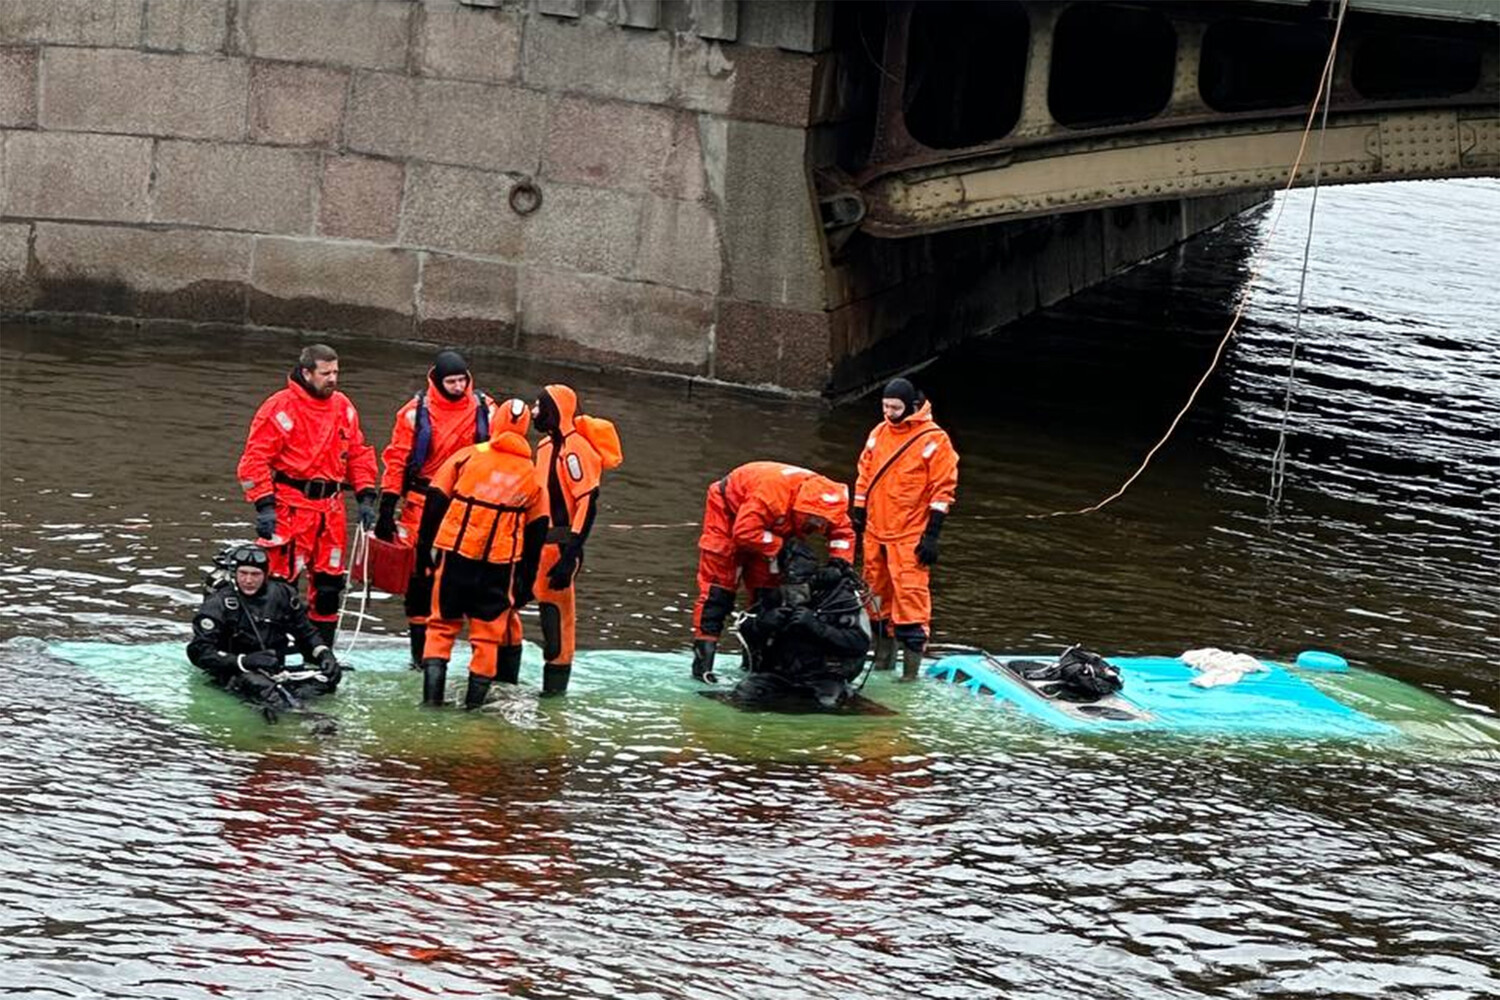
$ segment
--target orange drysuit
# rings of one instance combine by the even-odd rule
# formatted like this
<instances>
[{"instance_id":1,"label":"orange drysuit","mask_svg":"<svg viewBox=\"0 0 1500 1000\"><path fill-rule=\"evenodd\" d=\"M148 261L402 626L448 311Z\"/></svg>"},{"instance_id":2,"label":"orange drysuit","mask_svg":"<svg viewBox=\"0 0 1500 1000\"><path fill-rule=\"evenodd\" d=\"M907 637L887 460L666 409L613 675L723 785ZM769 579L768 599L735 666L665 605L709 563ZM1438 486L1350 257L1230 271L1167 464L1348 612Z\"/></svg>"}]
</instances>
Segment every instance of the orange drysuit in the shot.
<instances>
[{"instance_id":1,"label":"orange drysuit","mask_svg":"<svg viewBox=\"0 0 1500 1000\"><path fill-rule=\"evenodd\" d=\"M375 489L376 473L375 449L365 441L355 408L347 396L336 390L325 400L314 397L293 371L285 388L268 397L254 415L236 473L247 500L253 503L274 495L277 533L262 546L267 547L271 574L290 580L308 568L309 619L336 622L345 573L346 519L342 490L351 485L356 493Z\"/></svg>"},{"instance_id":2,"label":"orange drysuit","mask_svg":"<svg viewBox=\"0 0 1500 1000\"><path fill-rule=\"evenodd\" d=\"M863 539L864 577L879 605L879 630L889 621L908 645L917 648L925 641L931 615L929 568L917 558L916 546L934 512L945 517L954 499L958 475L958 456L947 434L933 421L930 403L923 403L917 411L895 424L885 419L872 430L859 459L853 507L865 510L866 525Z\"/></svg>"},{"instance_id":3,"label":"orange drysuit","mask_svg":"<svg viewBox=\"0 0 1500 1000\"><path fill-rule=\"evenodd\" d=\"M447 661L458 633L467 617L472 654L470 674L493 680L499 663L506 662L500 679L514 683L521 659L519 609L532 598L532 584L546 530L546 502L533 470L531 448L520 434L501 429L493 440L460 449L433 474L427 498L433 509L424 514L418 541L437 554L423 658Z\"/></svg>"},{"instance_id":4,"label":"orange drysuit","mask_svg":"<svg viewBox=\"0 0 1500 1000\"><path fill-rule=\"evenodd\" d=\"M854 534L848 515L848 488L808 469L773 461L755 461L738 467L708 487L699 544L698 590L693 619L697 639L718 639L735 602L737 587L741 581L753 596L756 590L777 585L775 560L786 538L819 532L828 538L829 557L852 562Z\"/></svg>"},{"instance_id":5,"label":"orange drysuit","mask_svg":"<svg viewBox=\"0 0 1500 1000\"><path fill-rule=\"evenodd\" d=\"M396 415L390 442L381 454L384 470L381 480L382 503L392 509L398 496L403 503L396 529L398 539L414 546L421 520L427 486L435 472L459 449L490 440L496 407L491 397L474 391L471 383L459 400L451 400L431 384L431 372L426 389L406 402ZM407 587L405 610L410 623L417 625L424 623L431 598L431 577L415 571Z\"/></svg>"},{"instance_id":6,"label":"orange drysuit","mask_svg":"<svg viewBox=\"0 0 1500 1000\"><path fill-rule=\"evenodd\" d=\"M567 689L575 647L576 600L573 582L582 563L583 547L588 538L597 512L599 487L604 469L617 467L622 459L618 436L610 421L579 415L576 391L565 385L546 385L539 396L533 424L545 435L536 450L536 473L546 493L550 523L535 586L543 633L544 674L543 694L561 694Z\"/></svg>"}]
</instances>

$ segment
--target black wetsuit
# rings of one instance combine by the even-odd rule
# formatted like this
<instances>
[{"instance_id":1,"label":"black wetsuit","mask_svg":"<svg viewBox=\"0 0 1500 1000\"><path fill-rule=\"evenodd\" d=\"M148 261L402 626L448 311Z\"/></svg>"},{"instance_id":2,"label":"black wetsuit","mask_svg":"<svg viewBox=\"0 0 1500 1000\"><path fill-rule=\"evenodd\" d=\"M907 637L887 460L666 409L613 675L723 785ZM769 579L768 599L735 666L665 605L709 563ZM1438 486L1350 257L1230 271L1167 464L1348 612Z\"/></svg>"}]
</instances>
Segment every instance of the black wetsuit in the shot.
<instances>
[{"instance_id":1,"label":"black wetsuit","mask_svg":"<svg viewBox=\"0 0 1500 1000\"><path fill-rule=\"evenodd\" d=\"M326 680L310 678L277 682L271 678L285 669L284 660L290 642L310 665L326 647L318 630L309 620L304 603L289 583L269 578L259 593L247 597L230 581L207 596L193 619L193 637L187 647L188 660L208 673L216 683L247 698L288 707L308 697L335 690L340 672L335 664ZM274 658L274 663L256 667L254 663L244 665L241 657L261 653L260 660Z\"/></svg>"},{"instance_id":2,"label":"black wetsuit","mask_svg":"<svg viewBox=\"0 0 1500 1000\"><path fill-rule=\"evenodd\" d=\"M852 572L829 567L818 572L809 583L787 585L765 592L750 616L741 623L740 632L749 649L749 674L735 687L734 698L744 704L766 704L789 698L813 698L820 707L835 708L854 697L851 682L860 675L871 640L871 631Z\"/></svg>"}]
</instances>

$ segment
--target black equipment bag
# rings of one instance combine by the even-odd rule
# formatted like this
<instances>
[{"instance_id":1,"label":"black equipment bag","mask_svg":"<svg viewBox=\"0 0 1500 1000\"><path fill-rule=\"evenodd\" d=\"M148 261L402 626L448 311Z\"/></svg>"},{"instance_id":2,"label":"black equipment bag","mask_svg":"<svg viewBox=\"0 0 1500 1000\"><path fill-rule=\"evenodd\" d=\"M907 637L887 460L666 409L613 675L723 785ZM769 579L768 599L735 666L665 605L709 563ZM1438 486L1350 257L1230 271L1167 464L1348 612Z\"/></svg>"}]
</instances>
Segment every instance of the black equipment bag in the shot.
<instances>
[{"instance_id":1,"label":"black equipment bag","mask_svg":"<svg viewBox=\"0 0 1500 1000\"><path fill-rule=\"evenodd\" d=\"M1119 670L1098 654L1075 644L1065 650L1054 664L1014 664L1022 668L1021 675L1048 696L1071 702L1086 703L1096 701L1120 691L1124 685Z\"/></svg>"}]
</instances>

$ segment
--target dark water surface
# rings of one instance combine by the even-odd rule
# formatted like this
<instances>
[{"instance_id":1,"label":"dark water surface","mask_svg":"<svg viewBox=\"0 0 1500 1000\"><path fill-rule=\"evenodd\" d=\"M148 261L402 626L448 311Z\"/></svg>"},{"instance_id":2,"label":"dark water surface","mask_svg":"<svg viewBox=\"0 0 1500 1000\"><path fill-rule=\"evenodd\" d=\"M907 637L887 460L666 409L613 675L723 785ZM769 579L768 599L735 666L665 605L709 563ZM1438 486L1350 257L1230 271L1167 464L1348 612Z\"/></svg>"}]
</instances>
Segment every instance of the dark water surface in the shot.
<instances>
[{"instance_id":1,"label":"dark water surface","mask_svg":"<svg viewBox=\"0 0 1500 1000\"><path fill-rule=\"evenodd\" d=\"M385 996L894 997L1484 996L1500 994L1500 955L1491 926L1500 889L1500 753L1475 749L1060 737L1006 724L964 704L930 731L830 726L792 753L652 724L661 700L574 703L586 740L567 740L567 703L544 706L551 738L512 733L502 746L382 749L273 732L231 742L143 707L41 651L40 639L160 640L181 635L208 557L251 531L233 472L250 414L288 368L296 346L285 336L182 333L139 341L118 332L7 326L0 343L0 991L27 997ZM1179 434L1125 498L1096 516L1032 520L1017 515L1083 506L1110 492L1136 465L1203 370L1271 216L1254 214L1045 315L943 360L919 375L962 455L959 502L945 532L934 598L939 639L1042 652L1078 640L1109 653L1170 653L1207 644L1283 657L1317 646L1450 698L1481 718L1500 710L1500 184L1468 180L1323 190L1291 413L1287 497L1274 519L1265 502L1291 343L1307 194L1293 196L1238 339ZM696 539L696 522L707 482L742 460L777 457L847 477L878 405L869 399L838 407L475 356L483 388L522 395L559 378L620 427L627 463L606 481L603 514L580 586L581 647L684 650ZM428 362L428 349L338 340L346 389L377 446Z\"/></svg>"}]
</instances>

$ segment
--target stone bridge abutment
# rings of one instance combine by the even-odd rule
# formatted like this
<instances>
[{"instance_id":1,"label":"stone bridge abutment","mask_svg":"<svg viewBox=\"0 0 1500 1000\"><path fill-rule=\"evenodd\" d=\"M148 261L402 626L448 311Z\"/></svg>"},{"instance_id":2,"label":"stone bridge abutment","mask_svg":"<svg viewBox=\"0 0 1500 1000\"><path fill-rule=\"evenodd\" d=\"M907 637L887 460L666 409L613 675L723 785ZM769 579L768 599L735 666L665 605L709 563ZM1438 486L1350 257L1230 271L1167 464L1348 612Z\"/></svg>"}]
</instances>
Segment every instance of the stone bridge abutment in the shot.
<instances>
[{"instance_id":1,"label":"stone bridge abutment","mask_svg":"<svg viewBox=\"0 0 1500 1000\"><path fill-rule=\"evenodd\" d=\"M1203 103L1202 67L1182 54L1215 28L1195 10L1233 7L1243 16L1281 7L1270 22L1319 25L1318 14L1296 4L837 3L730 0L8 0L0 5L0 315L16 318L74 314L358 334L489 348L521 355L819 392L850 388L1073 293L1261 200L1270 182L1257 173L1217 188L1157 177L1132 160L1134 184L1053 190L1036 177L1071 175L1153 143L1215 140L1226 116L1250 131L1280 128L1261 106L1222 111ZM1466 72L1467 29L1432 29L1434 59L1459 67L1435 84L1454 90ZM1407 95L1378 77L1408 114L1469 107L1462 98ZM1154 68L1138 80L1103 41L1100 18ZM1454 124L1455 144L1479 128L1480 169L1500 130L1472 114ZM1266 84L1225 63L1216 79L1232 102ZM1085 80L1102 65L1123 81L1103 98ZM1477 87L1495 79L1494 57L1480 54ZM1168 35L1141 18L1152 6L1167 11ZM1354 92L1372 77L1354 65L1340 80ZM1405 149L1413 171L1426 163L1419 142ZM1283 87L1282 112L1303 96Z\"/></svg>"}]
</instances>

